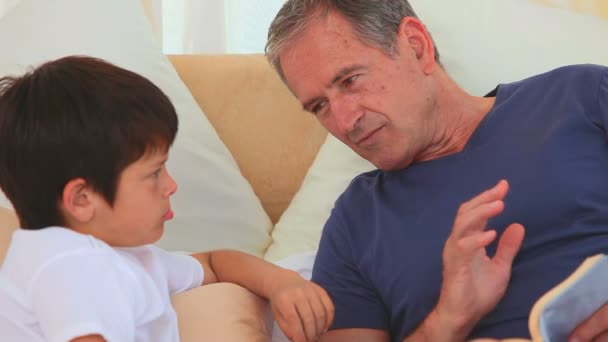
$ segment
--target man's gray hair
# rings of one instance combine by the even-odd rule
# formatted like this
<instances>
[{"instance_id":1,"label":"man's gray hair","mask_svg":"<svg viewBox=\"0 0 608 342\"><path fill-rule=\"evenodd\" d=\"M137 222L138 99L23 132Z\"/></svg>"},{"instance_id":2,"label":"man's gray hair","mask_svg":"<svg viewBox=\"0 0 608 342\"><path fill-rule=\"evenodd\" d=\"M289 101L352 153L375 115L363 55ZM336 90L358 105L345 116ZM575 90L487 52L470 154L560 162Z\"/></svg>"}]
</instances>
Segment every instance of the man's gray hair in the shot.
<instances>
[{"instance_id":1,"label":"man's gray hair","mask_svg":"<svg viewBox=\"0 0 608 342\"><path fill-rule=\"evenodd\" d=\"M270 26L265 50L266 56L271 65L275 68L284 81L285 76L280 63L280 55L285 47L300 34L305 31L309 24L315 20L325 18L330 12L334 11L342 15L350 22L359 38L364 43L379 48L389 55L393 56L399 53L397 46L397 35L401 21L405 17L418 17L407 0L287 0L277 14ZM439 63L439 53L435 46L435 59Z\"/></svg>"}]
</instances>

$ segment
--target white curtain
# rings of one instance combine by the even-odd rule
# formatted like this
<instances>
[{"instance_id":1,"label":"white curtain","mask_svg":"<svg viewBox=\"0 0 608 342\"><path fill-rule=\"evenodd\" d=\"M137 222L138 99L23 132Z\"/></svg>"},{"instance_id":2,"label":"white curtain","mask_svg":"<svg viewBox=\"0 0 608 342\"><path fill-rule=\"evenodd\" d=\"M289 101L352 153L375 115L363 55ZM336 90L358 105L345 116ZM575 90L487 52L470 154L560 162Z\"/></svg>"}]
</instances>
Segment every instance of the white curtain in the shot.
<instances>
[{"instance_id":1,"label":"white curtain","mask_svg":"<svg viewBox=\"0 0 608 342\"><path fill-rule=\"evenodd\" d=\"M21 0L0 0L0 18L11 8L19 2Z\"/></svg>"},{"instance_id":2,"label":"white curtain","mask_svg":"<svg viewBox=\"0 0 608 342\"><path fill-rule=\"evenodd\" d=\"M268 27L284 0L264 0L260 1L244 0L151 0L152 11L155 16L157 29L162 33L163 51L168 54L221 53L263 53Z\"/></svg>"}]
</instances>

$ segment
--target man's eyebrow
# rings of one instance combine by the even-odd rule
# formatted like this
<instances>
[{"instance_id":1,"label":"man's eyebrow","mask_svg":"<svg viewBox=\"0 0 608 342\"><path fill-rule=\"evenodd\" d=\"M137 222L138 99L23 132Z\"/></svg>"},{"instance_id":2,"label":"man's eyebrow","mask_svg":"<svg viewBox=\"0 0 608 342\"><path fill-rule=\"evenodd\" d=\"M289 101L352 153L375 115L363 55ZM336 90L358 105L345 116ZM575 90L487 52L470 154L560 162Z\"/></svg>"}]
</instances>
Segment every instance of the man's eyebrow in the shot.
<instances>
[{"instance_id":1,"label":"man's eyebrow","mask_svg":"<svg viewBox=\"0 0 608 342\"><path fill-rule=\"evenodd\" d=\"M360 64L357 64L349 66L343 68L339 70L331 81L327 86L326 84L326 88L330 88L343 78L346 75L356 70L365 68L364 67L364 66ZM322 98L320 97L316 97L311 99L304 102L302 107L306 110L315 102Z\"/></svg>"},{"instance_id":2,"label":"man's eyebrow","mask_svg":"<svg viewBox=\"0 0 608 342\"><path fill-rule=\"evenodd\" d=\"M353 65L342 68L336 75L332 80L329 85L327 85L328 88L332 86L336 83L346 75L356 70L364 68L364 66L359 64L355 64L357 65Z\"/></svg>"}]
</instances>

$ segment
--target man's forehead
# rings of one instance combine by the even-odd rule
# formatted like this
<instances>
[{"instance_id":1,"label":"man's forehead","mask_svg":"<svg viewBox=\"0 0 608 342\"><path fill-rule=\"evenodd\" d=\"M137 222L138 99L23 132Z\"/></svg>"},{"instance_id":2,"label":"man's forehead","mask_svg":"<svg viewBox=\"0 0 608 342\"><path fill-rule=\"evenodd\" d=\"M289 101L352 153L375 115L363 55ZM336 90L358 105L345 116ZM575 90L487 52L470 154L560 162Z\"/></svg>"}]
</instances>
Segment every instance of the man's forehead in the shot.
<instances>
[{"instance_id":1,"label":"man's forehead","mask_svg":"<svg viewBox=\"0 0 608 342\"><path fill-rule=\"evenodd\" d=\"M326 22L312 23L307 29L298 35L285 47L280 55L280 63L289 88L299 99L302 91L300 85L314 79L315 87L328 86L340 71L342 69L353 62L349 59L348 49L353 46L352 40L358 40L354 35L350 35L333 24Z\"/></svg>"}]
</instances>

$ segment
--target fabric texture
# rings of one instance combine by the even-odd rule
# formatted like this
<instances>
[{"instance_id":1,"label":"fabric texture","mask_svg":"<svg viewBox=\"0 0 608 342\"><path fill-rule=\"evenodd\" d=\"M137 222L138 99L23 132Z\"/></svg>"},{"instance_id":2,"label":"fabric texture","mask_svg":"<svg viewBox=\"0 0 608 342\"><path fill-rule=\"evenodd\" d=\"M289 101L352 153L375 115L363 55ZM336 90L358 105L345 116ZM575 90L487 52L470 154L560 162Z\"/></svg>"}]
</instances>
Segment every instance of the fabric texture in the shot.
<instances>
[{"instance_id":1,"label":"fabric texture","mask_svg":"<svg viewBox=\"0 0 608 342\"><path fill-rule=\"evenodd\" d=\"M170 153L168 167L178 184L178 191L171 199L176 217L168 223L165 235L158 245L171 250L196 251L223 248L233 248L261 256L270 242L271 223L249 184L242 176L236 163L163 53L141 5L138 0L59 0L55 1L33 0L21 0L17 6L0 18L0 43L3 47L0 62L0 75L15 75L23 73L32 66L67 55L83 54L101 58L147 77L167 94L176 108L180 122L177 136ZM8 201L0 195L0 206L8 207Z\"/></svg>"},{"instance_id":2,"label":"fabric texture","mask_svg":"<svg viewBox=\"0 0 608 342\"><path fill-rule=\"evenodd\" d=\"M497 307L478 323L471 337L528 337L528 315L533 304L540 296L571 274L587 256L606 252L608 244L608 178L608 148L606 130L608 119L608 68L594 65L581 65L562 68L518 82L499 86L495 104L479 125L461 152L391 172L374 171L358 177L339 199L324 229L313 271L313 279L328 291L337 308L333 328L371 328L389 331L394 341L399 341L409 334L435 306L441 284L441 255L444 243L451 231L455 214L460 204L505 179L511 184L504 212L487 223L500 234L510 223L517 222L526 227L526 236L514 264L509 288ZM493 255L496 247L496 241L488 247L488 254Z\"/></svg>"},{"instance_id":3,"label":"fabric texture","mask_svg":"<svg viewBox=\"0 0 608 342\"><path fill-rule=\"evenodd\" d=\"M322 228L328 218L335 201L355 176L367 171L375 169L373 165L358 155L344 144L332 136L328 135L317 156L307 173L300 189L293 198L291 203L275 226L272 235L273 242L268 249L264 258L273 261L281 260L291 255L297 255L301 253L317 249Z\"/></svg>"},{"instance_id":4,"label":"fabric texture","mask_svg":"<svg viewBox=\"0 0 608 342\"><path fill-rule=\"evenodd\" d=\"M3 330L2 337L13 342L26 335L37 336L35 340L68 341L80 336L100 334L108 341L179 341L177 317L170 301L170 295L180 291L185 291L201 285L203 280L203 267L192 256L168 253L152 245L132 248L113 248L96 238L59 227L51 227L40 230L18 230L14 232L12 241L0 273L0 319L5 327L12 325L13 329Z\"/></svg>"},{"instance_id":5,"label":"fabric texture","mask_svg":"<svg viewBox=\"0 0 608 342\"><path fill-rule=\"evenodd\" d=\"M176 294L172 300L175 309L178 315L178 321L180 333L180 342L220 341L225 342L266 342L270 340L272 325L272 315L267 301L240 286L230 283L214 283Z\"/></svg>"}]
</instances>

